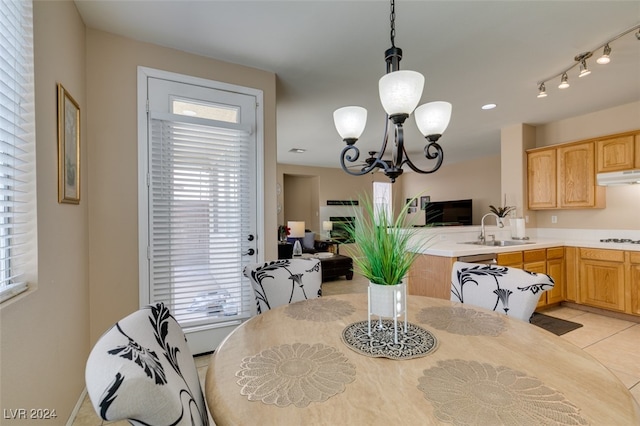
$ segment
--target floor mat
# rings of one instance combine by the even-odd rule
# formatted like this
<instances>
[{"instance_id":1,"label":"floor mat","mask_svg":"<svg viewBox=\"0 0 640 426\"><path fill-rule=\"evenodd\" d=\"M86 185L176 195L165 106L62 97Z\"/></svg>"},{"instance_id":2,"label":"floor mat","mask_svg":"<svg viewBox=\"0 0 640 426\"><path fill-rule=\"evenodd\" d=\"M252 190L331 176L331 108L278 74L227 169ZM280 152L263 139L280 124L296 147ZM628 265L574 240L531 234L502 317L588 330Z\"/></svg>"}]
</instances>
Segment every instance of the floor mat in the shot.
<instances>
[{"instance_id":1,"label":"floor mat","mask_svg":"<svg viewBox=\"0 0 640 426\"><path fill-rule=\"evenodd\" d=\"M546 315L539 313L535 312L531 318L530 322L535 325L553 333L559 336L574 330L578 328L582 327L582 324L577 323Z\"/></svg>"}]
</instances>

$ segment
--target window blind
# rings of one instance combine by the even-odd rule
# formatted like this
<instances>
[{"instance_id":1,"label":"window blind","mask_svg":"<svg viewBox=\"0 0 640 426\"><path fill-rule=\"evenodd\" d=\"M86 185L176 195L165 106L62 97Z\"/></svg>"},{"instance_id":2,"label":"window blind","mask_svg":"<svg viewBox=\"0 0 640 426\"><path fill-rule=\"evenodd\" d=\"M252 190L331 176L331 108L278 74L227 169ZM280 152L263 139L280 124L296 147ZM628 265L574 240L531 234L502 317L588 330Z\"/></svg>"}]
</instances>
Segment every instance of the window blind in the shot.
<instances>
[{"instance_id":1,"label":"window blind","mask_svg":"<svg viewBox=\"0 0 640 426\"><path fill-rule=\"evenodd\" d=\"M151 118L151 146L149 170L150 217L149 226L150 243L149 252L151 301L165 303L183 327L187 328L250 317L251 291L241 273L248 257L241 255L249 249L247 237L251 232L247 211L249 207L250 180L243 171L250 167L250 131L239 125L176 115L154 113Z\"/></svg>"},{"instance_id":2,"label":"window blind","mask_svg":"<svg viewBox=\"0 0 640 426\"><path fill-rule=\"evenodd\" d=\"M0 6L0 35L2 39L0 46L0 238L0 303L27 289L25 278L25 272L31 261L29 248L34 226L30 216L35 214L35 162L34 154L35 144L33 65L33 44L32 1L1 1Z\"/></svg>"}]
</instances>

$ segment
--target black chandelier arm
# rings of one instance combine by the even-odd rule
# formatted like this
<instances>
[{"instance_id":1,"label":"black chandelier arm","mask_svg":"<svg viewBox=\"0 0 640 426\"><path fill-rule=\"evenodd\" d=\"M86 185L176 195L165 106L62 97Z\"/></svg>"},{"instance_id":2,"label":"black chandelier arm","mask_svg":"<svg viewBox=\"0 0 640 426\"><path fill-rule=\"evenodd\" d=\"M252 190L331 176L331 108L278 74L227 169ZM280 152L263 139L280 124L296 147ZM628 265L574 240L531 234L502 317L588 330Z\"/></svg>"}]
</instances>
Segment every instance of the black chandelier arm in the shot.
<instances>
[{"instance_id":1,"label":"black chandelier arm","mask_svg":"<svg viewBox=\"0 0 640 426\"><path fill-rule=\"evenodd\" d=\"M438 170L442 164L444 155L443 151L440 145L436 142L428 142L424 149L425 157L430 160L437 160L435 164L432 168L428 170L424 170L420 169L411 161L406 152L404 153L406 158L403 162L403 164L407 164L414 172L422 174L429 174L434 172Z\"/></svg>"},{"instance_id":2,"label":"black chandelier arm","mask_svg":"<svg viewBox=\"0 0 640 426\"><path fill-rule=\"evenodd\" d=\"M340 156L340 161L343 171L351 175L356 176L360 176L368 173L372 171L378 164L375 162L357 171L353 171L349 169L345 162L345 160L350 163L354 163L358 160L360 153L359 149L355 145L351 144L352 145L346 145L343 149ZM354 155L351 155L350 151L354 151Z\"/></svg>"},{"instance_id":3,"label":"black chandelier arm","mask_svg":"<svg viewBox=\"0 0 640 426\"><path fill-rule=\"evenodd\" d=\"M395 125L395 145L392 151L392 165L397 168L403 164L403 157L408 157L405 150L404 145L404 135L402 122Z\"/></svg>"}]
</instances>

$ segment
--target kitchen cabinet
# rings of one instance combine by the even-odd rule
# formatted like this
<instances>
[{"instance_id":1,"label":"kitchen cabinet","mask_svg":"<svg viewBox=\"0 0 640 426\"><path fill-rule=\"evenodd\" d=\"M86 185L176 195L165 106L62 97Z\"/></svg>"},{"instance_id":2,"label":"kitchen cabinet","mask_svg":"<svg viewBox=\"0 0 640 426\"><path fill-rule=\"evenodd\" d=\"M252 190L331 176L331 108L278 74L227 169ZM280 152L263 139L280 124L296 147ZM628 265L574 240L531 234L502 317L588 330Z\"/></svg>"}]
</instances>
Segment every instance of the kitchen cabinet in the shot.
<instances>
[{"instance_id":1,"label":"kitchen cabinet","mask_svg":"<svg viewBox=\"0 0 640 426\"><path fill-rule=\"evenodd\" d=\"M565 282L564 251L564 247L554 247L546 249L537 249L505 253L501 253L497 255L497 263L502 266L506 266L520 268L532 272L547 274L553 278L555 283L554 288L546 291L542 294L538 303L537 308L562 302L565 296Z\"/></svg>"},{"instance_id":2,"label":"kitchen cabinet","mask_svg":"<svg viewBox=\"0 0 640 426\"><path fill-rule=\"evenodd\" d=\"M636 315L640 315L640 252L627 252L629 266L629 270L626 297L628 298L627 309L628 313Z\"/></svg>"},{"instance_id":3,"label":"kitchen cabinet","mask_svg":"<svg viewBox=\"0 0 640 426\"><path fill-rule=\"evenodd\" d=\"M556 208L557 204L556 189L557 153L555 147L534 152L528 153L527 158L528 165L527 169L528 179L528 201L529 209L547 209Z\"/></svg>"},{"instance_id":4,"label":"kitchen cabinet","mask_svg":"<svg viewBox=\"0 0 640 426\"><path fill-rule=\"evenodd\" d=\"M605 188L596 185L595 169L595 141L564 144L527 151L528 205L530 210L549 209L605 208Z\"/></svg>"},{"instance_id":5,"label":"kitchen cabinet","mask_svg":"<svg viewBox=\"0 0 640 426\"><path fill-rule=\"evenodd\" d=\"M578 303L619 312L625 312L625 256L624 251L586 248L580 248L579 271L579 284Z\"/></svg>"},{"instance_id":6,"label":"kitchen cabinet","mask_svg":"<svg viewBox=\"0 0 640 426\"><path fill-rule=\"evenodd\" d=\"M505 266L509 266L518 268L523 269L523 251L513 251L515 252L498 253L496 259L498 265Z\"/></svg>"},{"instance_id":7,"label":"kitchen cabinet","mask_svg":"<svg viewBox=\"0 0 640 426\"><path fill-rule=\"evenodd\" d=\"M596 140L597 173L629 170L636 168L640 168L640 132L631 132Z\"/></svg>"},{"instance_id":8,"label":"kitchen cabinet","mask_svg":"<svg viewBox=\"0 0 640 426\"><path fill-rule=\"evenodd\" d=\"M557 148L558 156L558 185L557 189L558 207L562 209L567 208L603 208L605 199L604 194L604 188L596 185L595 170L595 144L592 142L562 145Z\"/></svg>"},{"instance_id":9,"label":"kitchen cabinet","mask_svg":"<svg viewBox=\"0 0 640 426\"><path fill-rule=\"evenodd\" d=\"M565 300L572 302L578 302L579 262L579 248L575 247L565 247L564 250L565 283Z\"/></svg>"},{"instance_id":10,"label":"kitchen cabinet","mask_svg":"<svg viewBox=\"0 0 640 426\"><path fill-rule=\"evenodd\" d=\"M545 292L543 296L546 300L545 305L557 304L565 300L566 283L565 274L565 270L564 247L555 247L547 249L546 264L546 273L554 279L554 288Z\"/></svg>"}]
</instances>

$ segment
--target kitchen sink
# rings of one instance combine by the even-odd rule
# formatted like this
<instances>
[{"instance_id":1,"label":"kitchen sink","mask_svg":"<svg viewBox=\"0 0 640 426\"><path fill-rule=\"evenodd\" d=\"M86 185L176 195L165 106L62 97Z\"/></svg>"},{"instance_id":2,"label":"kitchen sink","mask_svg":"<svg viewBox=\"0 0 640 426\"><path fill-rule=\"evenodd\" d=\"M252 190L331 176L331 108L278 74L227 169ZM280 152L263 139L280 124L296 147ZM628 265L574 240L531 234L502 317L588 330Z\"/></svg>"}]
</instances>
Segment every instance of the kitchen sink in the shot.
<instances>
[{"instance_id":1,"label":"kitchen sink","mask_svg":"<svg viewBox=\"0 0 640 426\"><path fill-rule=\"evenodd\" d=\"M462 242L458 244L468 244L485 246L496 247L501 247L516 246L536 243L531 241L513 240L491 240L483 242L476 240L477 241Z\"/></svg>"}]
</instances>

